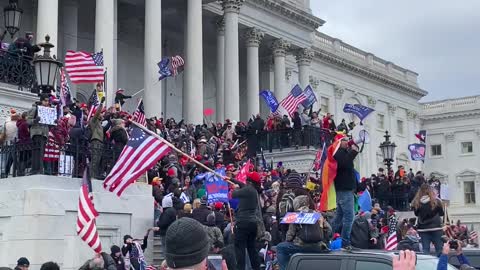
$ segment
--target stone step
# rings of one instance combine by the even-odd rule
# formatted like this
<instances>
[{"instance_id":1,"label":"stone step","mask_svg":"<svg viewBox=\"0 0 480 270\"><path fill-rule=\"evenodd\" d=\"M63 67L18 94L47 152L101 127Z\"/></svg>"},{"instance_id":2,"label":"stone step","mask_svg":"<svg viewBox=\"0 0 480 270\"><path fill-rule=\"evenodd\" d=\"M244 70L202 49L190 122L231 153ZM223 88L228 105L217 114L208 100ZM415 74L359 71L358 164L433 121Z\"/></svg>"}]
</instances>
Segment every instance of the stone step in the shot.
<instances>
[{"instance_id":1,"label":"stone step","mask_svg":"<svg viewBox=\"0 0 480 270\"><path fill-rule=\"evenodd\" d=\"M162 245L160 237L154 237L153 244L152 260L152 264L156 266L160 266L164 259L164 255L161 249Z\"/></svg>"}]
</instances>

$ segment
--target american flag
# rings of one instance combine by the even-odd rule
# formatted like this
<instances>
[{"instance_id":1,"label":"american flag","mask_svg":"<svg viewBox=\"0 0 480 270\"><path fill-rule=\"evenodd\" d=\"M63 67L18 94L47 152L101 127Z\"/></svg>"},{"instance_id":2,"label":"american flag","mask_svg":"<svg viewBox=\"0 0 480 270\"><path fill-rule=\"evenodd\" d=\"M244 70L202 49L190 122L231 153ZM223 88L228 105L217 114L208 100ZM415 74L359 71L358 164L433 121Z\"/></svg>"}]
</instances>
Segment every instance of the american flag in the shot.
<instances>
[{"instance_id":1,"label":"american flag","mask_svg":"<svg viewBox=\"0 0 480 270\"><path fill-rule=\"evenodd\" d=\"M291 91L288 96L281 101L279 105L279 108L277 108L277 113L281 107L282 108L283 108L291 117L293 114L297 109L299 105L300 104L308 98L303 92L299 85L296 85Z\"/></svg>"},{"instance_id":2,"label":"american flag","mask_svg":"<svg viewBox=\"0 0 480 270\"><path fill-rule=\"evenodd\" d=\"M173 76L176 76L178 73L178 69L184 66L185 63L182 57L178 55L171 57L171 68Z\"/></svg>"},{"instance_id":3,"label":"american flag","mask_svg":"<svg viewBox=\"0 0 480 270\"><path fill-rule=\"evenodd\" d=\"M386 240L385 250L395 250L397 247L397 236L396 231L397 223L397 219L393 214L389 219L389 225L388 223L389 228L387 242Z\"/></svg>"},{"instance_id":4,"label":"american flag","mask_svg":"<svg viewBox=\"0 0 480 270\"><path fill-rule=\"evenodd\" d=\"M134 126L131 131L130 137L128 142L121 153L118 160L104 181L104 188L111 192L116 193L119 198L126 188L152 167L163 157L169 153L170 148L164 140L159 138L154 137L148 134L140 127Z\"/></svg>"},{"instance_id":5,"label":"american flag","mask_svg":"<svg viewBox=\"0 0 480 270\"><path fill-rule=\"evenodd\" d=\"M103 59L103 52L100 52L92 54L85 52L80 51L78 52L70 50L66 52L65 63L65 68L69 75L71 80L73 84L88 83L92 83L103 82L105 78L104 74Z\"/></svg>"},{"instance_id":6,"label":"american flag","mask_svg":"<svg viewBox=\"0 0 480 270\"><path fill-rule=\"evenodd\" d=\"M70 85L69 87L68 81L66 77L66 73L64 67L63 69L62 67L60 76L61 76L59 96L62 106L67 106L71 104L72 103L71 98Z\"/></svg>"},{"instance_id":7,"label":"american flag","mask_svg":"<svg viewBox=\"0 0 480 270\"><path fill-rule=\"evenodd\" d=\"M314 162L314 171L318 171L317 172L322 170L324 164L327 157L327 149L325 141L321 149L318 149Z\"/></svg>"},{"instance_id":8,"label":"american flag","mask_svg":"<svg viewBox=\"0 0 480 270\"><path fill-rule=\"evenodd\" d=\"M474 230L473 229L470 233L470 239L473 240L477 239L478 237L478 232Z\"/></svg>"},{"instance_id":9,"label":"american flag","mask_svg":"<svg viewBox=\"0 0 480 270\"><path fill-rule=\"evenodd\" d=\"M143 101L141 99L133 115L133 121L134 121L144 126L146 126L146 120Z\"/></svg>"},{"instance_id":10,"label":"american flag","mask_svg":"<svg viewBox=\"0 0 480 270\"><path fill-rule=\"evenodd\" d=\"M77 221L76 231L83 241L87 243L96 253L100 253L102 249L101 242L96 228L95 221L99 214L94 207L93 201L93 196L91 195L92 189L90 175L89 177L88 165L84 172L82 183L80 190Z\"/></svg>"},{"instance_id":11,"label":"american flag","mask_svg":"<svg viewBox=\"0 0 480 270\"><path fill-rule=\"evenodd\" d=\"M95 88L92 92L91 96L89 97L88 104L89 112L87 116L87 122L89 121L93 113L94 109L96 109L100 104L97 93L96 89Z\"/></svg>"}]
</instances>

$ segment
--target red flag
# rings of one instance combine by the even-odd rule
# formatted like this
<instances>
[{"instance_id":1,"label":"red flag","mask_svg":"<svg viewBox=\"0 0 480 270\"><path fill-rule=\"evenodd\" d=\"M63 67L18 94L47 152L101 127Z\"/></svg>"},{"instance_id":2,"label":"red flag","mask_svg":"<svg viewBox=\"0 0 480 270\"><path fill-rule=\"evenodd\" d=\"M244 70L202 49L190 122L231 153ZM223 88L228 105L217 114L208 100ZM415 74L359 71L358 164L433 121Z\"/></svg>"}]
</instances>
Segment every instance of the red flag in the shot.
<instances>
[{"instance_id":1,"label":"red flag","mask_svg":"<svg viewBox=\"0 0 480 270\"><path fill-rule=\"evenodd\" d=\"M250 159L249 159L240 170L238 174L237 175L236 179L241 182L245 184L246 184L247 174L249 173L250 169L252 166Z\"/></svg>"}]
</instances>

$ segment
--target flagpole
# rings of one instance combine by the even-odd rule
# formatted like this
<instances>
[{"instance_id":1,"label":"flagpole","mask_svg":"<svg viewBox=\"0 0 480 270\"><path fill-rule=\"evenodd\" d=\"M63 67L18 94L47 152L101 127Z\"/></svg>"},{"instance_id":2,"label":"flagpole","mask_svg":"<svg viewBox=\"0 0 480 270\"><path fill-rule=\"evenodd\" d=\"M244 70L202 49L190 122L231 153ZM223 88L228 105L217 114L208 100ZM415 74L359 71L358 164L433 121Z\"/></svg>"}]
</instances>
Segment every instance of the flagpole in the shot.
<instances>
[{"instance_id":1,"label":"flagpole","mask_svg":"<svg viewBox=\"0 0 480 270\"><path fill-rule=\"evenodd\" d=\"M235 185L235 183L227 179L229 178L219 174L210 168L206 166L189 155L183 152L172 144L166 140L155 133L149 130L140 124L134 121L130 122L143 130L152 136L160 140L178 153L181 154L186 157L193 162L201 167L214 174L221 178L225 181L231 184Z\"/></svg>"}]
</instances>

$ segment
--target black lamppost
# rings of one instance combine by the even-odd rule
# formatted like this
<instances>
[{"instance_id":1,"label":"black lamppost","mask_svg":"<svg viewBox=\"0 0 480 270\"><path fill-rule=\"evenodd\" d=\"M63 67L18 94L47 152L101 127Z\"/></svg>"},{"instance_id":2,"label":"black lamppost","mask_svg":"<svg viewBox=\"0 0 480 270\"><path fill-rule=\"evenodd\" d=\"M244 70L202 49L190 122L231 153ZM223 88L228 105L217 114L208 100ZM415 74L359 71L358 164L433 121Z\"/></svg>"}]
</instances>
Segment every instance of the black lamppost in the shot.
<instances>
[{"instance_id":1,"label":"black lamppost","mask_svg":"<svg viewBox=\"0 0 480 270\"><path fill-rule=\"evenodd\" d=\"M56 84L56 79L59 72L60 67L62 67L62 63L55 58L57 57L50 55L50 50L55 46L49 42L50 38L48 35L45 38L46 42L37 45L43 48L43 55L36 54L33 61L37 83L39 89L39 93L45 93L50 94L53 89L54 91Z\"/></svg>"},{"instance_id":2,"label":"black lamppost","mask_svg":"<svg viewBox=\"0 0 480 270\"><path fill-rule=\"evenodd\" d=\"M6 30L5 31L4 36L8 30L9 35L10 33L11 39L20 29L20 25L23 13L22 9L18 7L18 0L9 0L9 5L4 8L4 25Z\"/></svg>"},{"instance_id":3,"label":"black lamppost","mask_svg":"<svg viewBox=\"0 0 480 270\"><path fill-rule=\"evenodd\" d=\"M395 149L396 147L395 143L391 142L390 139L391 136L388 133L388 131L385 131L385 136L384 134L385 141L380 144L379 148L381 149L383 157L384 164L387 166L387 176L388 176L391 169L391 166L394 160Z\"/></svg>"}]
</instances>

